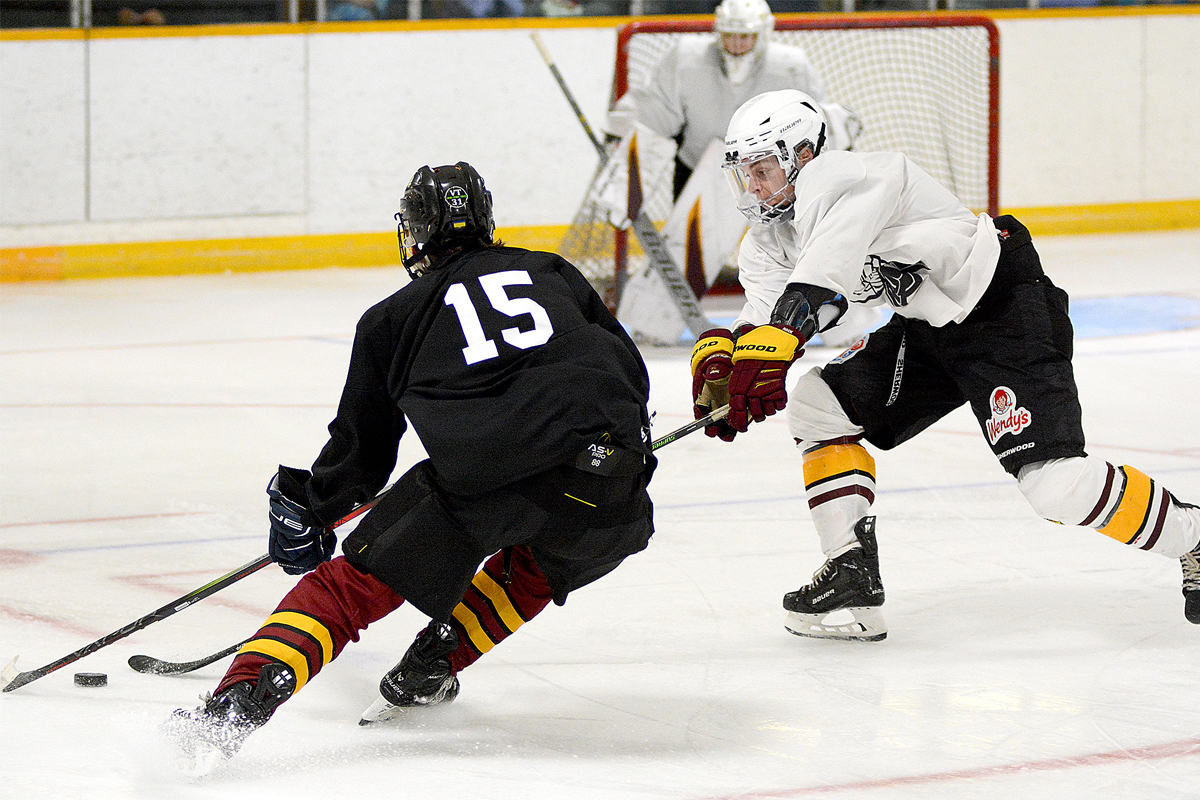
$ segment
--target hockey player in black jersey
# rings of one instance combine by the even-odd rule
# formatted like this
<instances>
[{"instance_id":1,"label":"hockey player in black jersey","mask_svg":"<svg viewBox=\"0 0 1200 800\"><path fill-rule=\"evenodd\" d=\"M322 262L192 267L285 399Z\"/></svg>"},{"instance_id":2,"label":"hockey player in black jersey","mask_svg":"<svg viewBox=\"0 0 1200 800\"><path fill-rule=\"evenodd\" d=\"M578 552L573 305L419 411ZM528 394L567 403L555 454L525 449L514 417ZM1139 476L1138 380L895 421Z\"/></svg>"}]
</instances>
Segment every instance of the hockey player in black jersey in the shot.
<instances>
[{"instance_id":1,"label":"hockey player in black jersey","mask_svg":"<svg viewBox=\"0 0 1200 800\"><path fill-rule=\"evenodd\" d=\"M270 482L270 556L291 574L306 573L237 656L211 697L195 710L176 710L164 728L184 754L184 768L200 775L237 751L243 740L372 623L407 601L432 619L400 664L386 676L368 721L384 718L403 706L450 701L458 692L457 672L553 601L561 606L570 592L601 577L647 545L653 531L651 502L646 489L656 462L649 449L648 375L637 349L578 270L556 255L503 246L493 238L492 198L475 169L463 163L420 168L405 191L397 217L402 260L413 281L364 313L357 327L346 382L328 440L309 471L282 466ZM343 555L332 559L336 537L326 527L380 492L396 466L398 442L411 423L429 456L410 468L366 515L343 544Z\"/></svg>"}]
</instances>

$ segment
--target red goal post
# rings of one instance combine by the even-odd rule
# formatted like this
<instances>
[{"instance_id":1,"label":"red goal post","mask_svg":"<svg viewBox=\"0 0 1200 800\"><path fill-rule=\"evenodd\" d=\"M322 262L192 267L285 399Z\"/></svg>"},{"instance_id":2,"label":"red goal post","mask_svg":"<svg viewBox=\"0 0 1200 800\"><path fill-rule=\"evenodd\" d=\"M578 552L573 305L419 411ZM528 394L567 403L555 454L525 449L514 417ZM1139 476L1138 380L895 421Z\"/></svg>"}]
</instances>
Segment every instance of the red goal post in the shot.
<instances>
[{"instance_id":1,"label":"red goal post","mask_svg":"<svg viewBox=\"0 0 1200 800\"><path fill-rule=\"evenodd\" d=\"M998 214L999 34L994 21L980 14L930 13L778 15L772 41L801 46L824 80L827 100L849 107L864 125L854 150L904 152L976 211ZM712 35L712 19L658 19L633 21L619 26L611 103L643 79L678 37ZM623 283L626 268L638 265L627 232L600 225L586 213L587 197L560 250L612 298ZM654 173L642 172L644 207L652 219L661 225L672 205L670 160Z\"/></svg>"}]
</instances>

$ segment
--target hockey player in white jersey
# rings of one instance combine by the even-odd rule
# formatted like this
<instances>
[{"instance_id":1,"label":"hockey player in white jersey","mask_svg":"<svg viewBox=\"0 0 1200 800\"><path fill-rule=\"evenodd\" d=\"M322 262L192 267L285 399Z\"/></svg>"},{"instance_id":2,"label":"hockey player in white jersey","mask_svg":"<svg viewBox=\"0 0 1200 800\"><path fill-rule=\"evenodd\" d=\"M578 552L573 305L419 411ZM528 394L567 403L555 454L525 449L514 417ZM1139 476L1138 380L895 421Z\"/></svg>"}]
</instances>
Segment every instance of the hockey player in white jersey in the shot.
<instances>
[{"instance_id":1,"label":"hockey player in white jersey","mask_svg":"<svg viewBox=\"0 0 1200 800\"><path fill-rule=\"evenodd\" d=\"M874 518L875 464L863 440L885 451L908 440L956 408L968 402L997 459L1039 515L1055 522L1091 527L1125 544L1182 561L1186 619L1200 624L1200 508L1179 501L1156 481L1131 466L1120 466L1085 453L1080 406L1071 364L1073 331L1067 313L1067 295L1046 277L1027 229L1011 216L977 216L903 154L828 151L825 115L811 97L795 90L765 93L749 101L733 115L727 134L725 167L740 210L754 222L739 251L739 270L747 301L732 327L703 334L692 353L693 395L697 415L728 401L729 421L705 431L726 441L786 406L789 431L803 451L803 472L809 506L827 560L809 583L784 596L787 629L801 636L878 641L887 635ZM784 377L813 334L835 325L849 304L886 306L895 312L891 321L824 367L804 373L788 396Z\"/></svg>"},{"instance_id":2,"label":"hockey player in white jersey","mask_svg":"<svg viewBox=\"0 0 1200 800\"><path fill-rule=\"evenodd\" d=\"M802 48L770 40L776 22L765 0L723 0L714 11L715 38L681 37L650 72L642 85L634 86L619 99L607 118L606 133L617 138L626 138L638 123L664 138L677 140L672 199L677 200L711 143L721 141L734 111L749 99L768 90L799 89L820 103L829 127L827 146L832 149L850 149L862 128L851 109L827 100L823 79ZM880 311L861 307L850 310L839 330L822 336L823 345L847 346L881 321ZM717 253L708 257L723 261L728 253ZM625 191L613 204L622 205Z\"/></svg>"},{"instance_id":3,"label":"hockey player in white jersey","mask_svg":"<svg viewBox=\"0 0 1200 800\"><path fill-rule=\"evenodd\" d=\"M677 198L711 141L722 139L732 114L743 102L763 92L787 88L801 90L824 104L827 118L835 120L833 148L849 148L861 125L842 105L826 103L823 79L801 48L770 41L775 21L765 0L723 0L715 11L714 26L717 36L709 40L682 36L654 67L642 85L634 86L620 98L608 116L605 129L608 135L623 138L639 123L663 137L678 140L673 195Z\"/></svg>"}]
</instances>

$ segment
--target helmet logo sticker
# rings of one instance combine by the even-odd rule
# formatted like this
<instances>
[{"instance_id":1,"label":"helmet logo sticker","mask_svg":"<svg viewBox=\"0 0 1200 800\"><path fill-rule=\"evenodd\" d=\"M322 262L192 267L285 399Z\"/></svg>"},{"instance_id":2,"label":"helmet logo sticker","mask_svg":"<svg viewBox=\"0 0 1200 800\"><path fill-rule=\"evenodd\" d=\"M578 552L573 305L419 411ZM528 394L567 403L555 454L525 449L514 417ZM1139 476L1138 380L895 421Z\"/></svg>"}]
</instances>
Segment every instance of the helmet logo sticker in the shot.
<instances>
[{"instance_id":1,"label":"helmet logo sticker","mask_svg":"<svg viewBox=\"0 0 1200 800\"><path fill-rule=\"evenodd\" d=\"M468 201L468 195L466 189L460 186L450 186L445 193L445 200L448 206L455 210L461 210L466 208Z\"/></svg>"},{"instance_id":2,"label":"helmet logo sticker","mask_svg":"<svg viewBox=\"0 0 1200 800\"><path fill-rule=\"evenodd\" d=\"M991 417L986 423L986 433L992 446L1005 434L1010 433L1016 436L1032 423L1032 415L1028 410L1018 406L1015 394L1009 387L999 386L992 391L989 402Z\"/></svg>"}]
</instances>

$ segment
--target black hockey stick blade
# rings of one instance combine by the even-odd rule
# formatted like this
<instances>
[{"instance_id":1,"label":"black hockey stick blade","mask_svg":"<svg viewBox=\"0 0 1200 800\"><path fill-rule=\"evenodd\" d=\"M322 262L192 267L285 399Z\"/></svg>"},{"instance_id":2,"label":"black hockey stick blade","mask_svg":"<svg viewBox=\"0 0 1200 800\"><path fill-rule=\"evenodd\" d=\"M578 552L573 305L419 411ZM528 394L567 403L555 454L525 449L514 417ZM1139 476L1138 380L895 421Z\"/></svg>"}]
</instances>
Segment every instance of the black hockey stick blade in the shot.
<instances>
[{"instance_id":1,"label":"black hockey stick blade","mask_svg":"<svg viewBox=\"0 0 1200 800\"><path fill-rule=\"evenodd\" d=\"M167 675L177 675L189 673L209 665L237 651L250 640L246 639L215 654L191 662L170 662L145 655L133 655L128 660L129 666L134 670L144 674Z\"/></svg>"},{"instance_id":2,"label":"black hockey stick blade","mask_svg":"<svg viewBox=\"0 0 1200 800\"><path fill-rule=\"evenodd\" d=\"M15 667L16 657L0 673L0 691L10 692L61 668L77 661L156 622L160 621L256 572L272 563L269 554L265 554L117 630L69 654L38 669L18 673ZM378 503L389 489L385 488L370 501L358 507L326 528L332 530L361 515Z\"/></svg>"},{"instance_id":3,"label":"black hockey stick blade","mask_svg":"<svg viewBox=\"0 0 1200 800\"><path fill-rule=\"evenodd\" d=\"M695 431L708 426L726 417L730 409L727 404L714 410L705 416L683 426L652 442L651 451L656 450L681 438Z\"/></svg>"}]
</instances>

